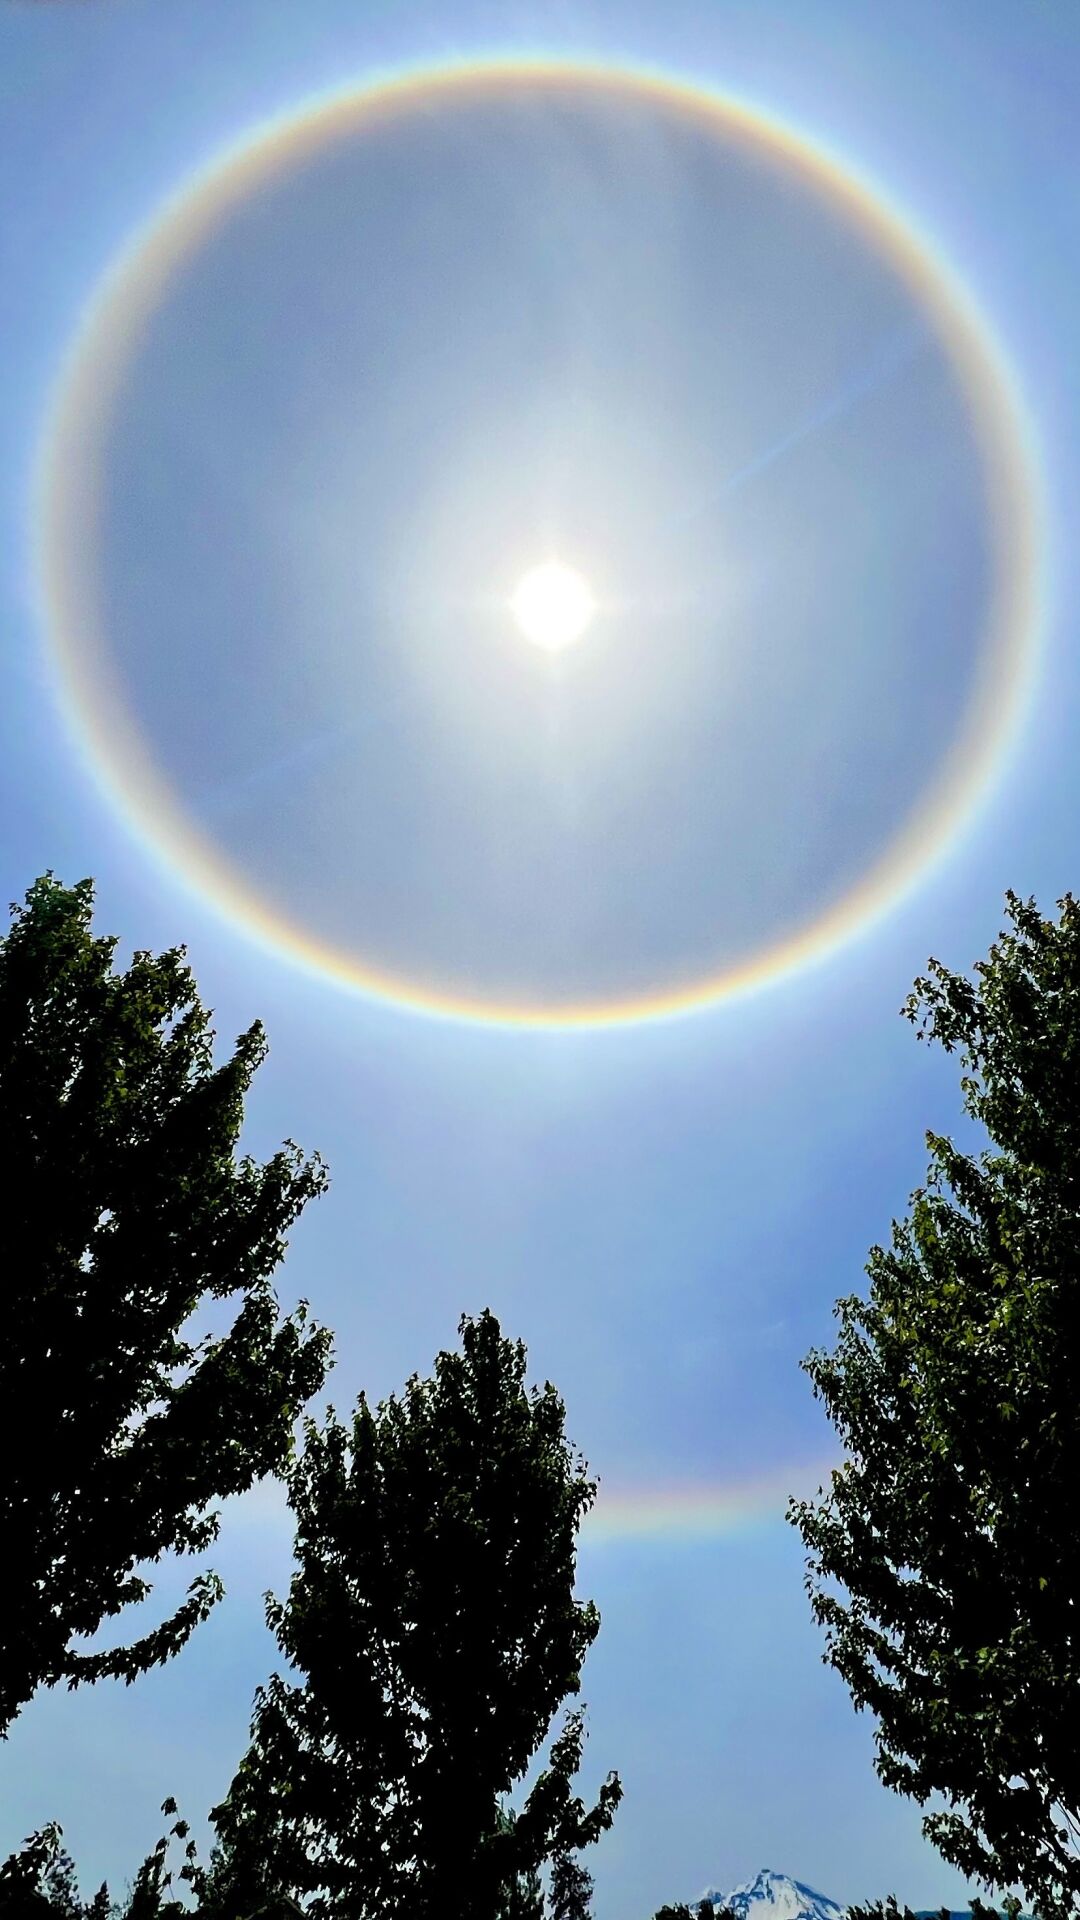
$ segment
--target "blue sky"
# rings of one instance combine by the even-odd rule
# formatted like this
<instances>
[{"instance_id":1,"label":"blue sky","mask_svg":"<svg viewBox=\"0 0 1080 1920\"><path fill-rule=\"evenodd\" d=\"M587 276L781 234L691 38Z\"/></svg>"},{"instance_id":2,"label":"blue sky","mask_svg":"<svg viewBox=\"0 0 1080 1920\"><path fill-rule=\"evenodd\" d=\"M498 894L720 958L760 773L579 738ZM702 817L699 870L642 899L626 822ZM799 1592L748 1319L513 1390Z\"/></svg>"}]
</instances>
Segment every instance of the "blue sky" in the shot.
<instances>
[{"instance_id":1,"label":"blue sky","mask_svg":"<svg viewBox=\"0 0 1080 1920\"><path fill-rule=\"evenodd\" d=\"M751 1520L584 1544L581 1579L605 1617L586 1675L592 1771L621 1768L627 1801L596 1862L598 1920L618 1920L777 1865L843 1900L895 1891L916 1906L961 1900L963 1890L872 1776L869 1729L822 1666L778 1489L803 1487L830 1444L797 1365L923 1171L922 1129L955 1121L953 1078L895 1015L928 952L966 966L993 938L1006 885L1049 901L1075 881L1075 578L1061 530L1076 516L1079 135L1068 122L1080 70L1080 21L1067 4L561 4L530 8L177 0L7 0L0 8L0 326L0 583L5 644L2 878L10 899L41 869L98 877L101 921L128 946L185 942L224 1037L261 1015L273 1047L249 1108L254 1152L288 1135L325 1152L334 1185L298 1228L281 1283L337 1330L336 1404L392 1389L452 1339L459 1312L491 1305L567 1397L570 1430L611 1492L653 1498L665 1488L774 1488ZM484 1030L353 995L254 942L110 805L57 701L32 566L31 475L57 370L100 272L173 190L249 127L381 69L490 53L543 52L652 66L751 100L866 170L932 238L997 329L1025 397L1046 494L1050 589L1037 683L1023 721L972 819L892 911L810 969L681 1021L573 1033ZM184 809L299 919L422 975L617 986L699 968L718 923L736 948L805 913L874 855L952 736L972 676L991 562L967 415L908 295L821 205L788 206L665 128L666 186L639 154L632 220L623 165L595 172L595 204L546 203L578 268L552 286L525 215L554 149L541 139L496 183L517 251L510 274L483 156L499 136L489 126L451 177L407 127L348 180L313 177L197 259L170 294L124 388L101 486L100 615L129 700ZM170 1792L194 1820L221 1793L242 1747L252 1691L272 1660L259 1594L288 1580L288 1526L265 1498L230 1516L216 1558L230 1597L176 1666L137 1685L33 1703L0 1753L0 1846L58 1817L89 1885L134 1871ZM552 689L495 630L499 572L528 564L540 532L576 549L616 607L576 655L559 768L597 782L544 829ZM389 209L395 192L428 205L437 177L456 230L443 319ZM498 829L500 888L469 864L511 750L524 773ZM749 298L746 262L787 259L800 238L799 300ZM545 916L538 872L563 886L571 844L586 845L591 879ZM694 273L647 286L676 208ZM355 330L334 336L370 257L384 263ZM470 914L420 909L449 862ZM339 216L382 167L362 233ZM382 329L387 375L365 388L366 344ZM590 426L564 402L570 349ZM357 825L377 808L392 823L371 847ZM447 605L463 650L447 668ZM733 376L714 382L720 328ZM638 274L634 327L619 292Z\"/></svg>"}]
</instances>

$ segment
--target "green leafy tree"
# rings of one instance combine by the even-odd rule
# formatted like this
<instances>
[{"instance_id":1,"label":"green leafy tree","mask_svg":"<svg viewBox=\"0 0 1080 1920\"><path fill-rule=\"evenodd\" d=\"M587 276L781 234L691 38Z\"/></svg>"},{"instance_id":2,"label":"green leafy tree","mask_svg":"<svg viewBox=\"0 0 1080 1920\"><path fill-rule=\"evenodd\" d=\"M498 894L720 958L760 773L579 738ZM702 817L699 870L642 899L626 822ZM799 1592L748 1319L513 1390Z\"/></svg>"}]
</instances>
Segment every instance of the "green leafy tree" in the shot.
<instances>
[{"instance_id":1,"label":"green leafy tree","mask_svg":"<svg viewBox=\"0 0 1080 1920\"><path fill-rule=\"evenodd\" d=\"M218 1516L207 1507L287 1463L296 1415L326 1377L329 1336L298 1312L282 1322L270 1282L289 1227L325 1182L323 1167L288 1145L263 1165L235 1154L246 1094L266 1049L258 1024L241 1036L230 1059L214 1066L211 1029L181 952L137 953L126 973L113 970L115 941L92 934L93 885L64 888L48 876L33 885L0 946L0 1145L6 1177L7 1284L0 1364L0 1533L4 1546L4 1631L0 1644L0 1733L39 1686L121 1676L127 1681L178 1650L221 1592L215 1575L202 1573L175 1614L132 1644L94 1653L72 1646L152 1590L134 1569L171 1551L201 1555L217 1536ZM239 1302L228 1332L196 1341L188 1326L201 1302Z\"/></svg>"},{"instance_id":2,"label":"green leafy tree","mask_svg":"<svg viewBox=\"0 0 1080 1920\"><path fill-rule=\"evenodd\" d=\"M1044 1917L1074 1915L1080 1895L1080 1638L1080 1530L1076 1523L1080 1443L1080 905L1068 896L1052 921L1009 894L1009 925L971 981L933 962L904 1009L921 1033L960 1055L963 1104L983 1139L961 1145L932 1132L928 1180L885 1248L870 1252L868 1297L841 1300L836 1351L812 1353L804 1364L848 1455L827 1491L790 1509L809 1551L808 1585L830 1661L877 1723L877 1769L885 1784L919 1801L945 1800L922 1824L948 1862L989 1888L1021 1887Z\"/></svg>"},{"instance_id":3,"label":"green leafy tree","mask_svg":"<svg viewBox=\"0 0 1080 1920\"><path fill-rule=\"evenodd\" d=\"M331 1414L323 1430L308 1422L305 1448L288 1475L298 1565L286 1603L268 1600L268 1621L301 1681L294 1686L276 1675L256 1697L251 1747L213 1820L220 1838L206 1893L241 1912L258 1889L308 1898L315 1920L494 1919L546 1861L592 1843L610 1824L622 1790L612 1775L589 1810L574 1791L584 1735L580 1711L568 1714L543 1769L515 1817L507 1818L503 1801L526 1772L563 1700L579 1691L582 1661L600 1626L595 1606L574 1599L576 1533L596 1491L564 1437L564 1406L552 1387L527 1389L525 1348L502 1338L497 1321L487 1313L461 1322L462 1351L439 1355L432 1379L415 1378L373 1412L362 1397L349 1431Z\"/></svg>"}]
</instances>

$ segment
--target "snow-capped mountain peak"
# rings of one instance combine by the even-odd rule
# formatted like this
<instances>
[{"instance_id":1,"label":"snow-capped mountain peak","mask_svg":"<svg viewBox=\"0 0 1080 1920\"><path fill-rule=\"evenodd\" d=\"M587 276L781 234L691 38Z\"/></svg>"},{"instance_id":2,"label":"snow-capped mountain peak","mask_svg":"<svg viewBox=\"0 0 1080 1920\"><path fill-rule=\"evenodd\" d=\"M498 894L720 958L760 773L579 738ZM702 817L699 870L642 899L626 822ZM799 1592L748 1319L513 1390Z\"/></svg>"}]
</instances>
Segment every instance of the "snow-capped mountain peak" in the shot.
<instances>
[{"instance_id":1,"label":"snow-capped mountain peak","mask_svg":"<svg viewBox=\"0 0 1080 1920\"><path fill-rule=\"evenodd\" d=\"M708 1900L717 1908L728 1908L741 1920L844 1920L845 1909L831 1899L787 1875L770 1869L763 1869L750 1881L726 1894L710 1888L698 1897L698 1902Z\"/></svg>"}]
</instances>

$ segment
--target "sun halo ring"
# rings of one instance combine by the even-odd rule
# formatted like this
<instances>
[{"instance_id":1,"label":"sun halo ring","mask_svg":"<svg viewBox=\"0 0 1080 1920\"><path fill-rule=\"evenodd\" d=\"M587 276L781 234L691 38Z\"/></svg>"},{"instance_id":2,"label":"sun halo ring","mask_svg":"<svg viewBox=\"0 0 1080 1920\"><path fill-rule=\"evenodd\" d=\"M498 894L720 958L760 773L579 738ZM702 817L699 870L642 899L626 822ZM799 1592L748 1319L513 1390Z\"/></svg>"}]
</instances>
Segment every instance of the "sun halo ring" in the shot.
<instances>
[{"instance_id":1,"label":"sun halo ring","mask_svg":"<svg viewBox=\"0 0 1080 1920\"><path fill-rule=\"evenodd\" d=\"M664 73L554 59L492 59L403 72L311 105L250 133L174 195L106 275L80 323L53 394L35 480L38 585L63 709L96 777L140 839L229 918L270 949L347 988L432 1016L514 1027L605 1027L688 1014L784 977L836 950L904 896L968 821L1014 738L1033 680L1044 593L1040 488L1032 431L1013 373L989 325L953 271L909 222L855 172L814 141L758 108ZM370 968L348 951L329 947L271 909L210 841L196 832L130 720L110 662L106 637L86 619L81 560L94 542L93 456L106 430L111 399L122 385L128 358L175 271L228 211L268 179L336 137L462 91L553 84L602 90L661 104L794 168L891 262L944 343L969 408L982 458L999 569L980 678L962 738L904 828L849 892L799 931L688 987L576 1004L507 1005L464 998Z\"/></svg>"}]
</instances>

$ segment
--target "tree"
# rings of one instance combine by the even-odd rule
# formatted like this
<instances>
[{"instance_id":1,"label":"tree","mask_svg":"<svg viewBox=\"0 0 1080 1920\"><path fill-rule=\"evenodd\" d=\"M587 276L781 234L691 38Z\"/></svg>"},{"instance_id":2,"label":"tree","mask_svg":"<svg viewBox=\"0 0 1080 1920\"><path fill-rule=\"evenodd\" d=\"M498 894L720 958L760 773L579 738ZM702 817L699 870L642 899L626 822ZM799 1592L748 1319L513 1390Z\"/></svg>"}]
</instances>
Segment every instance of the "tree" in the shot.
<instances>
[{"instance_id":1,"label":"tree","mask_svg":"<svg viewBox=\"0 0 1080 1920\"><path fill-rule=\"evenodd\" d=\"M600 1626L596 1608L573 1598L576 1532L596 1492L564 1437L564 1406L552 1387L527 1390L525 1347L504 1339L492 1314L461 1321L462 1352L439 1354L432 1379L418 1379L372 1411L362 1396L348 1432L332 1412L322 1431L308 1421L305 1448L288 1475L298 1566L285 1604L268 1598L267 1618L301 1684L274 1676L256 1697L251 1747L214 1819L219 1838L210 1890L240 1911L259 1888L306 1898L316 1920L433 1920L452 1911L458 1920L490 1920L529 1895L529 1878L551 1857L589 1845L610 1825L622 1789L611 1775L589 1811L574 1791L584 1735L581 1712L570 1713L518 1814L508 1816L504 1799L523 1777L561 1702L578 1692L581 1663Z\"/></svg>"},{"instance_id":2,"label":"tree","mask_svg":"<svg viewBox=\"0 0 1080 1920\"><path fill-rule=\"evenodd\" d=\"M551 1920L590 1920L593 1885L592 1876L579 1860L569 1853L562 1852L557 1854L552 1864L550 1887L550 1904Z\"/></svg>"},{"instance_id":3,"label":"tree","mask_svg":"<svg viewBox=\"0 0 1080 1920\"><path fill-rule=\"evenodd\" d=\"M858 1905L847 1909L845 1920L927 1920L927 1916L919 1914L906 1905L901 1908L894 1895L889 1895L885 1901L875 1901L862 1905ZM952 1920L948 1910L942 1908L935 1920Z\"/></svg>"},{"instance_id":4,"label":"tree","mask_svg":"<svg viewBox=\"0 0 1080 1920\"><path fill-rule=\"evenodd\" d=\"M960 1054L963 1106L984 1137L971 1152L931 1132L929 1176L887 1248L870 1252L868 1297L841 1300L837 1349L812 1353L804 1364L848 1455L817 1500L792 1503L791 1515L808 1549L808 1585L815 1615L826 1631L826 1659L844 1677L856 1704L876 1715L877 1770L886 1784L920 1802L945 1799L922 1823L948 1862L991 1889L1019 1885L1048 1920L1074 1912L1080 1889L1076 1843L1080 1813L1080 1530L1075 1526L1080 1434L1080 906L1070 895L1053 921L1010 893L1007 928L970 981L933 962L904 1009L921 1034Z\"/></svg>"},{"instance_id":5,"label":"tree","mask_svg":"<svg viewBox=\"0 0 1080 1920\"><path fill-rule=\"evenodd\" d=\"M62 1847L62 1829L54 1822L27 1837L20 1852L9 1856L0 1867L0 1913L4 1920L81 1920L83 1909L79 1901L74 1862Z\"/></svg>"},{"instance_id":6,"label":"tree","mask_svg":"<svg viewBox=\"0 0 1080 1920\"><path fill-rule=\"evenodd\" d=\"M190 1839L188 1823L177 1817L166 1833L161 1836L140 1867L130 1889L129 1900L123 1911L122 1920L184 1920L188 1911L180 1900L165 1897L173 1882L173 1876L168 1864L169 1851L174 1837L184 1843L185 1866L180 1871L180 1880L191 1881L195 1872L196 1844ZM162 1802L162 1814L176 1816L177 1810L176 1801L170 1797Z\"/></svg>"},{"instance_id":7,"label":"tree","mask_svg":"<svg viewBox=\"0 0 1080 1920\"><path fill-rule=\"evenodd\" d=\"M54 1822L27 1837L21 1852L9 1857L0 1867L0 1915L3 1920L119 1920L119 1914L104 1883L89 1902L83 1903L80 1898L74 1862L62 1846L62 1829Z\"/></svg>"},{"instance_id":8,"label":"tree","mask_svg":"<svg viewBox=\"0 0 1080 1920\"><path fill-rule=\"evenodd\" d=\"M266 1050L262 1029L253 1025L221 1066L212 1060L213 1033L181 951L136 954L126 973L113 971L115 941L92 934L93 885L64 888L48 875L33 885L0 946L0 1142L7 1183L8 1281L0 1369L0 1531L3 1541L5 1630L0 1647L0 1734L39 1686L136 1675L175 1654L221 1592L215 1575L201 1574L174 1615L133 1644L102 1652L77 1651L72 1644L152 1590L134 1569L171 1551L201 1555L216 1537L219 1517L207 1507L287 1463L296 1415L326 1377L329 1335L307 1323L305 1306L282 1322L270 1282L289 1227L326 1181L322 1165L288 1144L264 1165L235 1155L245 1096ZM188 1325L200 1302L240 1302L227 1333L195 1340Z\"/></svg>"},{"instance_id":9,"label":"tree","mask_svg":"<svg viewBox=\"0 0 1080 1920\"><path fill-rule=\"evenodd\" d=\"M54 1822L29 1836L20 1852L9 1857L0 1868L0 1920L181 1920L190 1912L177 1900L164 1897L173 1880L167 1864L172 1838L186 1842L185 1857L188 1864L180 1878L190 1880L196 1851L186 1822L178 1818L143 1862L130 1889L128 1902L122 1907L111 1900L107 1884L103 1883L88 1903L80 1899L74 1862L62 1846L62 1829ZM163 1813L176 1815L176 1802L168 1798L161 1807Z\"/></svg>"},{"instance_id":10,"label":"tree","mask_svg":"<svg viewBox=\"0 0 1080 1920\"><path fill-rule=\"evenodd\" d=\"M515 1874L501 1885L498 1891L495 1909L496 1920L545 1920L546 1903L540 1874L535 1868ZM496 1819L496 1833L511 1833L517 1816L508 1806L499 1806Z\"/></svg>"},{"instance_id":11,"label":"tree","mask_svg":"<svg viewBox=\"0 0 1080 1920\"><path fill-rule=\"evenodd\" d=\"M913 1911L907 1904L901 1908L894 1895L889 1895L885 1901L879 1900L862 1905L852 1906L846 1910L845 1920L970 1920L996 1920L1002 1920L996 1909L987 1906L978 1899L973 1899L968 1910L960 1912L943 1907L935 1914L922 1910Z\"/></svg>"},{"instance_id":12,"label":"tree","mask_svg":"<svg viewBox=\"0 0 1080 1920\"><path fill-rule=\"evenodd\" d=\"M738 1920L731 1908L718 1906L710 1897L703 1897L697 1904L696 1914L686 1903L677 1903L673 1905L666 1905L657 1911L652 1920Z\"/></svg>"}]
</instances>

